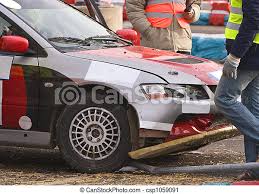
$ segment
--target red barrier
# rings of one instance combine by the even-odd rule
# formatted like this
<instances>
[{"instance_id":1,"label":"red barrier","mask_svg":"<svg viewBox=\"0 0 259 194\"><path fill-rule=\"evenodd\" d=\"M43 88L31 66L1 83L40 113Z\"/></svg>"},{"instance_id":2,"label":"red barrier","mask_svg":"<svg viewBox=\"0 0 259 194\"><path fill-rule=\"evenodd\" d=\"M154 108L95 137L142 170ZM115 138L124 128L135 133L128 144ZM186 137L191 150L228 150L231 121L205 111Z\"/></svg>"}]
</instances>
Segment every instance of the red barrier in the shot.
<instances>
[{"instance_id":1,"label":"red barrier","mask_svg":"<svg viewBox=\"0 0 259 194\"><path fill-rule=\"evenodd\" d=\"M212 2L212 10L221 10L225 11L230 12L230 6L229 2L225 1L214 1L216 2Z\"/></svg>"},{"instance_id":2,"label":"red barrier","mask_svg":"<svg viewBox=\"0 0 259 194\"><path fill-rule=\"evenodd\" d=\"M213 12L210 16L209 20L209 24L215 26L224 26L225 24L225 18L226 14L213 14Z\"/></svg>"},{"instance_id":3,"label":"red barrier","mask_svg":"<svg viewBox=\"0 0 259 194\"><path fill-rule=\"evenodd\" d=\"M212 7L211 14L209 19L209 23L210 25L219 26L224 26L225 24L225 16L229 14L230 10L230 6L229 2L225 1L213 1L212 3Z\"/></svg>"}]
</instances>

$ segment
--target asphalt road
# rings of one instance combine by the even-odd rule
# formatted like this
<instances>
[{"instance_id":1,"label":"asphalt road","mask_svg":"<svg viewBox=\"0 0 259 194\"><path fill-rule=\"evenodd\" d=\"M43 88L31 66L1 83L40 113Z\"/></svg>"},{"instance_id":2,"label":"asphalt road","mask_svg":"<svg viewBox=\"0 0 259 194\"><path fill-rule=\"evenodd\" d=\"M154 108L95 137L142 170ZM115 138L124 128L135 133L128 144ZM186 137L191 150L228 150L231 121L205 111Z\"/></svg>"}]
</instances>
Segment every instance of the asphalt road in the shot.
<instances>
[{"instance_id":1,"label":"asphalt road","mask_svg":"<svg viewBox=\"0 0 259 194\"><path fill-rule=\"evenodd\" d=\"M34 184L54 185L67 184L95 184L99 185L116 184L160 184L202 184L216 182L232 182L236 180L237 174L206 174L208 175L184 174L158 175L152 175L138 170L131 172L121 172L97 174L84 174L78 173L70 169L62 159L58 150L48 150L28 149L20 148L0 147L0 169L0 184L17 185L23 184L27 185ZM209 145L194 152L191 152L175 156L165 156L144 161L143 162L154 165L167 166L176 166L213 164L230 163L235 163L242 162L244 158L243 155L242 137L236 137L231 139L225 140Z\"/></svg>"}]
</instances>

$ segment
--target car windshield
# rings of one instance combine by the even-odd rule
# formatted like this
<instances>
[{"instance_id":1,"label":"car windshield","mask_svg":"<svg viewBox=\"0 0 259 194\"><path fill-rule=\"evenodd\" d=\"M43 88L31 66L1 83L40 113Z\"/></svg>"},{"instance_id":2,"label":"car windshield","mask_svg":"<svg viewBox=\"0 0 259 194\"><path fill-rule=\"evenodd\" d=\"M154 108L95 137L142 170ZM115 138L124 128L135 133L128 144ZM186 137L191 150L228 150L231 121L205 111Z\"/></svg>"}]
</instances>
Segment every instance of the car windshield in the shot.
<instances>
[{"instance_id":1,"label":"car windshield","mask_svg":"<svg viewBox=\"0 0 259 194\"><path fill-rule=\"evenodd\" d=\"M128 44L115 35L115 34L84 14L58 0L4 0L0 0L0 4L1 3L7 7L26 22L40 34L44 37L55 47L59 50L63 52L68 52L72 50L85 49L94 49L124 46Z\"/></svg>"}]
</instances>

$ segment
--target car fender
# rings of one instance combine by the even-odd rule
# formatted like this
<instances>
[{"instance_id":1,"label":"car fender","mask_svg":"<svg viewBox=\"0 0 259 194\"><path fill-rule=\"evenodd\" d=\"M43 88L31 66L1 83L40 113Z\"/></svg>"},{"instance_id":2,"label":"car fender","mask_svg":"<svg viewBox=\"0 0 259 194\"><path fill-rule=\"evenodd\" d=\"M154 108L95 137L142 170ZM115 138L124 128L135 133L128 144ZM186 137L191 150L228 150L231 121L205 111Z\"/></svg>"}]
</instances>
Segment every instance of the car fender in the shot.
<instances>
[{"instance_id":1,"label":"car fender","mask_svg":"<svg viewBox=\"0 0 259 194\"><path fill-rule=\"evenodd\" d=\"M95 60L91 60L74 57L61 54L53 48L47 49L48 54L48 58L39 58L40 67L46 68L57 72L63 75L75 83L80 86L94 84L98 84L102 86L106 86L114 89L124 96L130 103L136 101L140 96L142 99L142 95L135 95L134 90L138 91L139 85L147 83L167 84L167 82L154 74L149 73L129 67L122 66L115 64ZM125 95L126 94L131 93L130 98Z\"/></svg>"}]
</instances>

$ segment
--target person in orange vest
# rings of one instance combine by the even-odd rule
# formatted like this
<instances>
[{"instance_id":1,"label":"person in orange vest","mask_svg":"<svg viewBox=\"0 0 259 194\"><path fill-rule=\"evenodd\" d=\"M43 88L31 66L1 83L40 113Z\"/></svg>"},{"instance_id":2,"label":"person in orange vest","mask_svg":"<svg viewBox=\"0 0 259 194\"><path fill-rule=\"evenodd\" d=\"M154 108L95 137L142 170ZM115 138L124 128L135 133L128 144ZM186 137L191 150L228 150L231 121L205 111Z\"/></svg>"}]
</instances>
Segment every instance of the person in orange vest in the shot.
<instances>
[{"instance_id":1,"label":"person in orange vest","mask_svg":"<svg viewBox=\"0 0 259 194\"><path fill-rule=\"evenodd\" d=\"M133 26L134 29L141 33L141 45L143 46L165 50L170 50L176 52L187 54L191 54L192 44L192 36L190 27L190 23L194 22L198 20L200 16L200 6L201 0L126 0L126 8L128 17Z\"/></svg>"}]
</instances>

